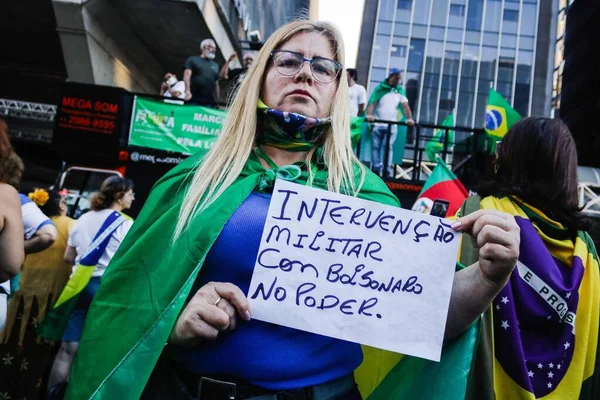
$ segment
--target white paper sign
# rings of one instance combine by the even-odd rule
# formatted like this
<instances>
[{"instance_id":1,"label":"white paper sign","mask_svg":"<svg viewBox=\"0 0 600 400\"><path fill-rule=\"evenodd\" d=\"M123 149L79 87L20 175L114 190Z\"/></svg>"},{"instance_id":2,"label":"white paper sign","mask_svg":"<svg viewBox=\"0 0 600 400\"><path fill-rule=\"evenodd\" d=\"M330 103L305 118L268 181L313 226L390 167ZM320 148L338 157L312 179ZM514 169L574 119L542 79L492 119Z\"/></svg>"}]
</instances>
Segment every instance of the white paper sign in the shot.
<instances>
[{"instance_id":1,"label":"white paper sign","mask_svg":"<svg viewBox=\"0 0 600 400\"><path fill-rule=\"evenodd\" d=\"M296 184L278 179L275 185L249 292L253 318L297 329L406 354L439 361L441 352L460 236L450 228L450 221L431 216Z\"/></svg>"}]
</instances>

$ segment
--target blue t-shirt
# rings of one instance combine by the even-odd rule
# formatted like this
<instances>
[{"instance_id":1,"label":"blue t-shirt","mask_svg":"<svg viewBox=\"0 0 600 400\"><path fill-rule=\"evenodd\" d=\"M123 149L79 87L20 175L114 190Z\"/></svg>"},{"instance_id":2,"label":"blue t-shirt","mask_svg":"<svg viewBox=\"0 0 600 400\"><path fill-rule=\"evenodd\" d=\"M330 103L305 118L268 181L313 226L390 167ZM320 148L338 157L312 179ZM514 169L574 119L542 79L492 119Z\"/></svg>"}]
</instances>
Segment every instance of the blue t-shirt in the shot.
<instances>
[{"instance_id":1,"label":"blue t-shirt","mask_svg":"<svg viewBox=\"0 0 600 400\"><path fill-rule=\"evenodd\" d=\"M253 384L273 390L292 389L316 385L350 374L362 361L362 351L358 344L327 337L255 320L245 322L240 318L236 329L228 333L220 333L216 340L204 342L195 349L175 347L173 352L175 360L190 371L207 376L232 377L245 380ZM235 212L225 226L208 254L190 296L207 282L229 282L236 285L247 295L265 223L271 195L252 193Z\"/></svg>"}]
</instances>

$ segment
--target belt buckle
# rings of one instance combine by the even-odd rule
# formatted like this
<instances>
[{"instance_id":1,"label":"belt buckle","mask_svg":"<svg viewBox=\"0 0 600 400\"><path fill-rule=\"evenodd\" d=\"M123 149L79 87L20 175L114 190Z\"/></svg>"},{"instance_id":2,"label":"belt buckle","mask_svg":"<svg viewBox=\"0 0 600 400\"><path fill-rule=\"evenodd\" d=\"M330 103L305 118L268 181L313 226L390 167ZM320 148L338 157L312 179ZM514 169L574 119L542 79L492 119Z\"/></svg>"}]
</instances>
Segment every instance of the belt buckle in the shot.
<instances>
[{"instance_id":1,"label":"belt buckle","mask_svg":"<svg viewBox=\"0 0 600 400\"><path fill-rule=\"evenodd\" d=\"M221 388L229 389L228 400L236 400L236 384L231 382L222 381L205 377L202 377L199 382L197 395L196 397L200 400L202 399L202 395L203 387L212 386L223 387Z\"/></svg>"}]
</instances>

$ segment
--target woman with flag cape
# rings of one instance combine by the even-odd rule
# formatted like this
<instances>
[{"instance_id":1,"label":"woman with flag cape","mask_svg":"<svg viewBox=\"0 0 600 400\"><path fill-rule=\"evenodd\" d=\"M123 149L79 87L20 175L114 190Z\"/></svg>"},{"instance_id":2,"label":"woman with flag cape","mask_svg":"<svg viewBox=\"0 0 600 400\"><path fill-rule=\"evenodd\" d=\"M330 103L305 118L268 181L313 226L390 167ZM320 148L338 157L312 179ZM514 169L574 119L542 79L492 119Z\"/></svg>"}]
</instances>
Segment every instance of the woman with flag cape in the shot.
<instances>
[{"instance_id":1,"label":"woman with flag cape","mask_svg":"<svg viewBox=\"0 0 600 400\"><path fill-rule=\"evenodd\" d=\"M218 140L212 150L189 158L157 182L142 212L109 266L90 309L68 386L67 399L201 398L320 399L396 398L421 393L431 399L435 392L453 400L464 397L471 368L473 349L478 339L478 324L473 324L502 287L502 281L513 269L517 258L518 232L513 218L498 212L478 212L456 222L455 228L475 235L486 250L486 258L456 273L446 334L448 343L439 364L377 350L331 338L254 320L246 297L275 179L283 179L398 207L398 201L379 178L365 169L353 155L349 134L347 82L341 62L344 58L342 39L336 27L324 22L295 21L282 26L268 39L240 87ZM496 235L478 235L495 227Z\"/></svg>"},{"instance_id":2,"label":"woman with flag cape","mask_svg":"<svg viewBox=\"0 0 600 400\"><path fill-rule=\"evenodd\" d=\"M471 399L525 400L542 399L600 399L600 348L597 343L600 320L600 280L598 256L591 238L585 231L589 223L579 214L577 184L577 155L574 141L567 127L561 120L544 118L527 118L515 123L496 148L495 176L479 190L479 195L468 199L461 212L468 213L477 210L498 210L514 216L520 228L521 244L518 264L508 283L499 293L482 325L483 337L490 339L481 342L477 362L480 374L479 391L472 393Z\"/></svg>"}]
</instances>

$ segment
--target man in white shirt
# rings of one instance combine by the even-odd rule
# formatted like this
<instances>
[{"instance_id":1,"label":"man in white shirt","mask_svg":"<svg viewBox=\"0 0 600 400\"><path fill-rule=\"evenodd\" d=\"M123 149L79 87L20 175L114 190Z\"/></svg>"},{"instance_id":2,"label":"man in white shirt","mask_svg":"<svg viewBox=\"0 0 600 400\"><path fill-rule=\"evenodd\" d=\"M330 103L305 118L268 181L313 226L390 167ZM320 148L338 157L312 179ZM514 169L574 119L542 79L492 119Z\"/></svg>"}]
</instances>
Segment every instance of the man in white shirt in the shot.
<instances>
[{"instance_id":1,"label":"man in white shirt","mask_svg":"<svg viewBox=\"0 0 600 400\"><path fill-rule=\"evenodd\" d=\"M160 94L164 97L169 98L175 98L183 100L185 99L185 82L178 80L177 76L169 72L165 74L163 82L161 84Z\"/></svg>"},{"instance_id":2,"label":"man in white shirt","mask_svg":"<svg viewBox=\"0 0 600 400\"><path fill-rule=\"evenodd\" d=\"M399 110L402 106L403 114L401 118L406 117L406 124L410 126L414 126L414 121L412 115L404 89L399 85L401 80L401 74L399 69L392 68L387 79L383 82L375 89L367 108L367 121L371 122L375 120L394 121L399 121ZM388 128L388 124L384 123L374 123L372 131L372 168L375 173L381 175L383 171L382 150L385 147ZM397 125L392 125L390 139L387 148L388 157L386 166L387 172L387 176L393 177L392 163L393 151L393 147L397 134Z\"/></svg>"},{"instance_id":3,"label":"man in white shirt","mask_svg":"<svg viewBox=\"0 0 600 400\"><path fill-rule=\"evenodd\" d=\"M350 110L350 116L353 117L362 116L364 113L367 100L366 92L365 87L357 83L357 73L356 69L347 69L347 78L349 87L348 91Z\"/></svg>"}]
</instances>

